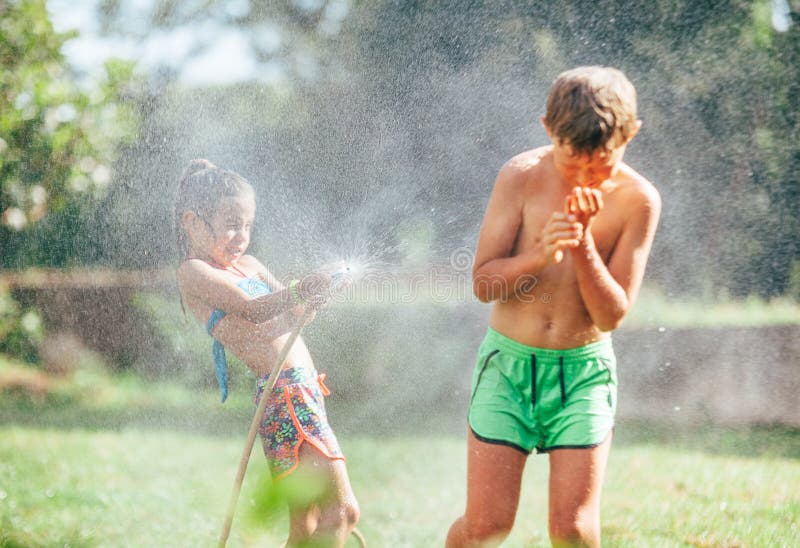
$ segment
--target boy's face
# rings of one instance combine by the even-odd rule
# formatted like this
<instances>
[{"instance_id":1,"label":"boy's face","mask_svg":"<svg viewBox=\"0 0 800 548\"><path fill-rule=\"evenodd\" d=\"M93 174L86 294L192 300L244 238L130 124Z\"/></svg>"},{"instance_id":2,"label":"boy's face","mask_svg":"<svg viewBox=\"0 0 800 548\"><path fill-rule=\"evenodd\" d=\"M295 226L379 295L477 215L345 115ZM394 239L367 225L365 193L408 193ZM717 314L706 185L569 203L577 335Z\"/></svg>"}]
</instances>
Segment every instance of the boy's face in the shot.
<instances>
[{"instance_id":1,"label":"boy's face","mask_svg":"<svg viewBox=\"0 0 800 548\"><path fill-rule=\"evenodd\" d=\"M207 219L197 218L201 225L195 224L195 229L190 232L192 243L196 250L203 253L222 266L229 266L239 259L246 251L250 241L250 235L255 213L255 203L253 197L249 195L225 198L212 216Z\"/></svg>"},{"instance_id":2,"label":"boy's face","mask_svg":"<svg viewBox=\"0 0 800 548\"><path fill-rule=\"evenodd\" d=\"M598 150L591 153L576 153L569 145L554 143L553 148L553 155L556 168L559 173L566 181L571 183L575 186L590 187L596 187L613 176L619 168L625 149L625 145L621 146L609 151L605 150Z\"/></svg>"},{"instance_id":3,"label":"boy's face","mask_svg":"<svg viewBox=\"0 0 800 548\"><path fill-rule=\"evenodd\" d=\"M627 144L638 132L642 124L641 120L637 120L634 129L625 142L611 150L598 150L591 153L576 153L570 145L561 143L553 135L543 115L541 121L553 143L553 154L556 168L562 178L574 186L591 187L597 187L605 181L611 178L618 170L624 154Z\"/></svg>"}]
</instances>

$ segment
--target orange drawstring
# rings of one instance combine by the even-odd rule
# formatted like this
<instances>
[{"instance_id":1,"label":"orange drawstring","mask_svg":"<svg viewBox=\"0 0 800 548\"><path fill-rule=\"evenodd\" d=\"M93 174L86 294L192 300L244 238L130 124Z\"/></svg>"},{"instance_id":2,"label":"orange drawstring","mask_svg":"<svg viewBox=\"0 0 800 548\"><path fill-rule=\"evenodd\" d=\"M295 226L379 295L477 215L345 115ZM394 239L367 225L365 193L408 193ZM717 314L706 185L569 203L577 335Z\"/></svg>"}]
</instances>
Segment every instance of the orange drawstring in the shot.
<instances>
[{"instance_id":1,"label":"orange drawstring","mask_svg":"<svg viewBox=\"0 0 800 548\"><path fill-rule=\"evenodd\" d=\"M326 377L326 373L323 373L318 375L318 382L321 389L323 395L326 396L330 396L331 392L324 382Z\"/></svg>"}]
</instances>

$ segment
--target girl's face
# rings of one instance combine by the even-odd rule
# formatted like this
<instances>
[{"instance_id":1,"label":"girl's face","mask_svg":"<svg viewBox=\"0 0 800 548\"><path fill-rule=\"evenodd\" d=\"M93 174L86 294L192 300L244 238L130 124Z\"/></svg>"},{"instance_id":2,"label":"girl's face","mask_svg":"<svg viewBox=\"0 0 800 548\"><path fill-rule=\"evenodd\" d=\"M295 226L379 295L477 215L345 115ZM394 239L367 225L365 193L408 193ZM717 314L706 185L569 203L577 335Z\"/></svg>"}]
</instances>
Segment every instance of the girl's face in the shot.
<instances>
[{"instance_id":1,"label":"girl's face","mask_svg":"<svg viewBox=\"0 0 800 548\"><path fill-rule=\"evenodd\" d=\"M246 251L250 241L250 235L255 213L255 201L249 193L240 196L224 198L212 216L206 219L198 216L194 223L195 229L190 232L190 238L195 252L206 256L222 266L229 266L239 259Z\"/></svg>"}]
</instances>

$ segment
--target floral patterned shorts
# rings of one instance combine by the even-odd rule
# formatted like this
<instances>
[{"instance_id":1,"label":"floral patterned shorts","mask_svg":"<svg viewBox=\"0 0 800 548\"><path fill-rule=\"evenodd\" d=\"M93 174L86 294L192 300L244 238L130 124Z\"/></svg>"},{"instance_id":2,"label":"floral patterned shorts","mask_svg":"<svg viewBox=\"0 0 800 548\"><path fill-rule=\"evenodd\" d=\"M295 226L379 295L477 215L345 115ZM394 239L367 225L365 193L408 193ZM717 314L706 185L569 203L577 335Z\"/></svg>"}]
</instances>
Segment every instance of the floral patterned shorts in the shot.
<instances>
[{"instance_id":1,"label":"floral patterned shorts","mask_svg":"<svg viewBox=\"0 0 800 548\"><path fill-rule=\"evenodd\" d=\"M300 448L303 442L308 442L330 459L345 459L337 440L327 420L323 397L331 393L324 384L325 374L318 375L313 369L297 368L290 368L281 371L272 393L259 429L264 451L275 480L281 479L293 471L298 465ZM255 400L256 407L268 381L268 375L258 379Z\"/></svg>"}]
</instances>

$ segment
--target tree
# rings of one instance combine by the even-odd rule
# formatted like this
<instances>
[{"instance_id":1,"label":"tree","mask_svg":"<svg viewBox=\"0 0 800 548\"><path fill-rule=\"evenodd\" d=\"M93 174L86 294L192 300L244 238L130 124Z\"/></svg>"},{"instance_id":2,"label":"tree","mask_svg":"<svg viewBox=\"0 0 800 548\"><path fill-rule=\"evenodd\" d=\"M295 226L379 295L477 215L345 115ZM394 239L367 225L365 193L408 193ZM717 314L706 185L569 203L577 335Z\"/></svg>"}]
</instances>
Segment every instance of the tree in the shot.
<instances>
[{"instance_id":1,"label":"tree","mask_svg":"<svg viewBox=\"0 0 800 548\"><path fill-rule=\"evenodd\" d=\"M123 100L133 70L129 63L109 61L105 73L98 81L78 83L65 62L60 50L64 42L76 34L56 34L49 19L44 0L21 0L0 5L0 191L2 268L22 268L28 266L65 266L81 259L80 246L73 245L80 232L83 220L95 199L103 194L112 182L112 167L117 145L132 136L135 125L133 113Z\"/></svg>"},{"instance_id":2,"label":"tree","mask_svg":"<svg viewBox=\"0 0 800 548\"><path fill-rule=\"evenodd\" d=\"M0 216L0 269L19 269L32 266L63 266L79 263L92 249L86 229L91 220L92 206L112 183L116 146L130 137L135 127L134 114L122 99L131 75L131 64L111 61L107 63L105 73L99 80L77 83L60 51L64 42L76 35L55 33L43 0L0 1ZM41 323L35 311L22 309L11 297L8 288L0 286L0 350L28 359L35 358L35 342L41 335Z\"/></svg>"},{"instance_id":3,"label":"tree","mask_svg":"<svg viewBox=\"0 0 800 548\"><path fill-rule=\"evenodd\" d=\"M309 240L309 234L325 234L319 247L349 240L379 259L395 260L399 224L406 233L432 233L431 252L446 257L459 246L472 246L493 179L504 159L547 140L538 122L550 83L560 71L583 63L621 67L638 88L644 128L629 148L627 159L660 188L666 202L647 277L669 293L771 296L799 291L800 270L798 199L800 23L778 33L771 25L768 0L717 0L709 3L680 0L581 0L573 2L484 1L399 2L392 0L346 3L334 1L237 2L217 0L189 10L183 2L156 1L147 23L159 29L197 26L210 19L241 30L255 43L263 26L274 25L286 38L274 52L263 52L263 62L279 61L290 67L297 58L314 57L312 75L290 69L282 85L253 81L215 90L181 90L182 100L151 109L149 132L165 141L151 140L146 166L169 167L171 182L187 157L213 152L270 188L263 202L281 205L267 221L293 241ZM112 22L106 25L108 33L126 33L118 7L130 2L109 0L105 5ZM336 5L350 5L334 33L325 33L326 15ZM279 224L273 217L288 209L293 223ZM147 193L164 186L155 173ZM173 259L163 245L155 262ZM264 96L278 99L261 111ZM141 185L135 170L127 180ZM207 136L190 135L196 129Z\"/></svg>"}]
</instances>

